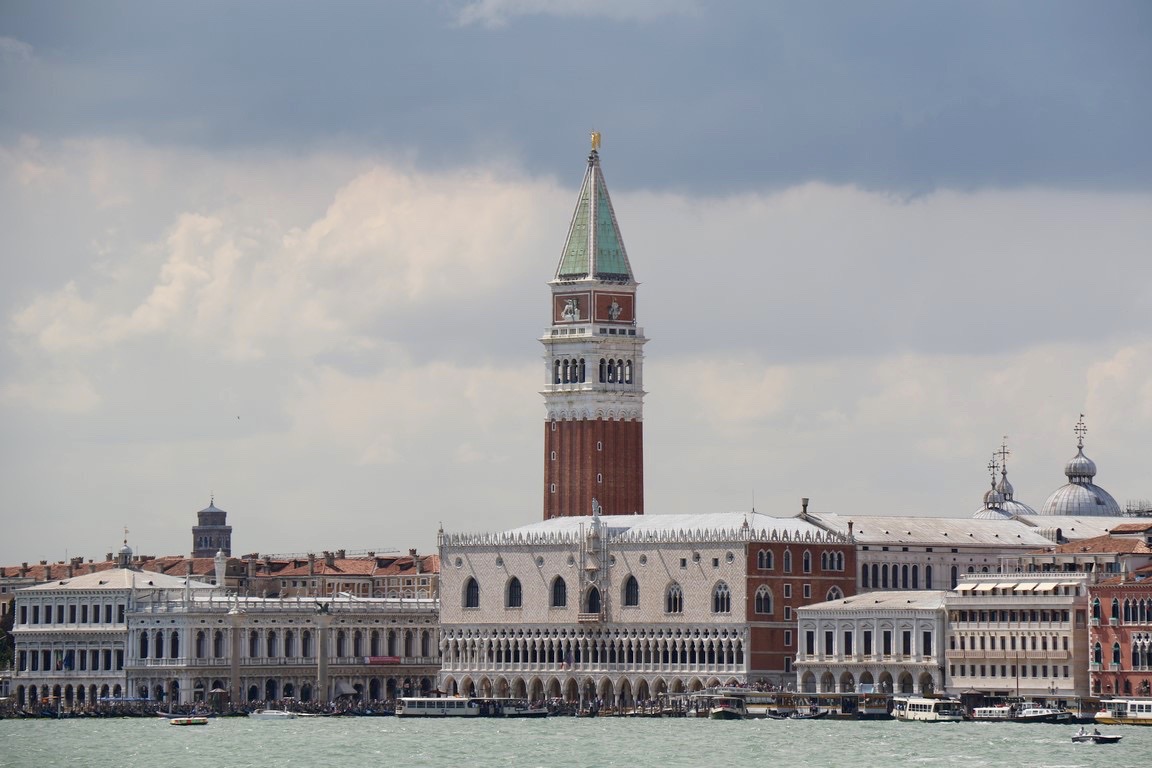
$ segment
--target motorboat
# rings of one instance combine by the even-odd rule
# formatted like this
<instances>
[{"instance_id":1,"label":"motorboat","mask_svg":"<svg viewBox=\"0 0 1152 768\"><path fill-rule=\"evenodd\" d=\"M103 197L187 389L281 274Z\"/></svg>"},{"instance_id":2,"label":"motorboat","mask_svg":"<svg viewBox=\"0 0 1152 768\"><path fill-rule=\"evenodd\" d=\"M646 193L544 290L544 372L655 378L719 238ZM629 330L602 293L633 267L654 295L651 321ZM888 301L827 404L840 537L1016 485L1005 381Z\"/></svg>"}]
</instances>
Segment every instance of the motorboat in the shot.
<instances>
[{"instance_id":1,"label":"motorboat","mask_svg":"<svg viewBox=\"0 0 1152 768\"><path fill-rule=\"evenodd\" d=\"M1124 737L1122 735L1102 734L1098 732L1088 733L1082 731L1071 737L1073 743L1116 744Z\"/></svg>"},{"instance_id":2,"label":"motorboat","mask_svg":"<svg viewBox=\"0 0 1152 768\"><path fill-rule=\"evenodd\" d=\"M175 716L168 718L169 724L179 726L207 725L209 721L207 717L201 716Z\"/></svg>"},{"instance_id":3,"label":"motorboat","mask_svg":"<svg viewBox=\"0 0 1152 768\"><path fill-rule=\"evenodd\" d=\"M718 720L730 720L745 719L747 715L745 701L740 697L717 696L711 699L708 709L708 718Z\"/></svg>"},{"instance_id":4,"label":"motorboat","mask_svg":"<svg viewBox=\"0 0 1152 768\"><path fill-rule=\"evenodd\" d=\"M1070 711L1048 707L1032 705L1027 705L1015 712L1010 718L1012 722L1025 723L1072 723L1076 717Z\"/></svg>"},{"instance_id":5,"label":"motorboat","mask_svg":"<svg viewBox=\"0 0 1152 768\"><path fill-rule=\"evenodd\" d=\"M295 719L298 717L297 713L285 710L267 709L257 709L248 714L248 718L263 720L284 720Z\"/></svg>"}]
</instances>

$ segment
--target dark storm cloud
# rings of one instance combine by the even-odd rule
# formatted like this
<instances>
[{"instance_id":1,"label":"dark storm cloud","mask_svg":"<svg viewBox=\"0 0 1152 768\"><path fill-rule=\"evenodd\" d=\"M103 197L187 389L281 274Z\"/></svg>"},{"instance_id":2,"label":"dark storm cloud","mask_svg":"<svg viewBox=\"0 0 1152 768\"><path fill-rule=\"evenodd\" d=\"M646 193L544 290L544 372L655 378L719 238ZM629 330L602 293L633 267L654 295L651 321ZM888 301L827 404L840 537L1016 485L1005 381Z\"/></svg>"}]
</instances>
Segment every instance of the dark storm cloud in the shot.
<instances>
[{"instance_id":1,"label":"dark storm cloud","mask_svg":"<svg viewBox=\"0 0 1152 768\"><path fill-rule=\"evenodd\" d=\"M1147 187L1152 181L1152 45L1152 5L1143 2L1065 3L701 3L697 12L635 20L537 15L510 18L500 27L459 24L460 3L99 3L7 3L2 34L33 47L33 60L6 60L0 82L7 103L0 138L112 134L206 148L349 146L410 151L425 168L473 162L493 150L517 157L530 171L567 175L567 157L555 150L596 127L626 156L613 167L613 185L715 192L783 186L814 179L917 193L936 188L1029 184Z\"/></svg>"}]
</instances>

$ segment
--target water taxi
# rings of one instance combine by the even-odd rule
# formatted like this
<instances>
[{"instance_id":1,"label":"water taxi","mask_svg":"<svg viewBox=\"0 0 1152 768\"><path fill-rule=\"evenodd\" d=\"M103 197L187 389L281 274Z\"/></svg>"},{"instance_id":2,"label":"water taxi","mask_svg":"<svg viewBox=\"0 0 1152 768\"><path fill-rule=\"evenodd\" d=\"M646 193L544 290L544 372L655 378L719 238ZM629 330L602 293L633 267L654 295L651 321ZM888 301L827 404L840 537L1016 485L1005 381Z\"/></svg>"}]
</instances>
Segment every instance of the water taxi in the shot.
<instances>
[{"instance_id":1,"label":"water taxi","mask_svg":"<svg viewBox=\"0 0 1152 768\"><path fill-rule=\"evenodd\" d=\"M1007 722L1012 719L1013 711L1011 706L1004 704L984 707L976 707L972 709L971 718L973 721L986 722Z\"/></svg>"},{"instance_id":2,"label":"water taxi","mask_svg":"<svg viewBox=\"0 0 1152 768\"><path fill-rule=\"evenodd\" d=\"M963 708L958 700L947 698L934 698L911 696L895 696L893 700L893 717L901 721L940 722L958 722L964 719Z\"/></svg>"},{"instance_id":3,"label":"water taxi","mask_svg":"<svg viewBox=\"0 0 1152 768\"><path fill-rule=\"evenodd\" d=\"M748 716L744 698L737 696L716 696L711 699L708 706L708 718L719 720L729 720L744 719Z\"/></svg>"},{"instance_id":4,"label":"water taxi","mask_svg":"<svg viewBox=\"0 0 1152 768\"><path fill-rule=\"evenodd\" d=\"M1114 698L1100 701L1100 709L1095 716L1095 721L1099 723L1112 724L1143 725L1152 725L1152 698Z\"/></svg>"},{"instance_id":5,"label":"water taxi","mask_svg":"<svg viewBox=\"0 0 1152 768\"><path fill-rule=\"evenodd\" d=\"M398 700L395 711L396 717L422 717L433 718L456 717L517 718L529 718L546 717L549 713L546 707L532 706L529 702L519 699L492 698L432 697L403 697Z\"/></svg>"}]
</instances>

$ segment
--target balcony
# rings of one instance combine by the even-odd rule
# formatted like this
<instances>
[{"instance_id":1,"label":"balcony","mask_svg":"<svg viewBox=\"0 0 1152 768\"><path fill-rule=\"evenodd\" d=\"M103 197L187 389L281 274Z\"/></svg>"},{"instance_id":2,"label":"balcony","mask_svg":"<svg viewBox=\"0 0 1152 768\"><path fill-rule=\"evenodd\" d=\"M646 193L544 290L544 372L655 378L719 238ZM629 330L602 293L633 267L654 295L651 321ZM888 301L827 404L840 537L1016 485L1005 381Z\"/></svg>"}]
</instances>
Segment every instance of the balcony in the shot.
<instances>
[{"instance_id":1,"label":"balcony","mask_svg":"<svg viewBox=\"0 0 1152 768\"><path fill-rule=\"evenodd\" d=\"M596 612L594 613L579 613L577 619L578 623L583 624L596 624L604 622L604 616L602 612Z\"/></svg>"}]
</instances>

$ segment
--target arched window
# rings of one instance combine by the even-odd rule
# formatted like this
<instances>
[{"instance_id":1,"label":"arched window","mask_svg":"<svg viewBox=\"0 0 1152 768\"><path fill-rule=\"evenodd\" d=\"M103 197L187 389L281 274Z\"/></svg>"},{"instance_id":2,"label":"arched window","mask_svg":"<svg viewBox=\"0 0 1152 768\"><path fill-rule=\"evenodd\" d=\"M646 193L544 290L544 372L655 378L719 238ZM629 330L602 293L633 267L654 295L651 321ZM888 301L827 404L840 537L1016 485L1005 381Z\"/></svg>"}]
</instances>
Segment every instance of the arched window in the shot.
<instances>
[{"instance_id":1,"label":"arched window","mask_svg":"<svg viewBox=\"0 0 1152 768\"><path fill-rule=\"evenodd\" d=\"M175 659L180 657L180 639L178 631L173 630L170 635L169 650L169 657Z\"/></svg>"},{"instance_id":2,"label":"arched window","mask_svg":"<svg viewBox=\"0 0 1152 768\"><path fill-rule=\"evenodd\" d=\"M309 658L313 657L313 638L311 632L308 630L304 630L301 635L301 653L304 658Z\"/></svg>"},{"instance_id":3,"label":"arched window","mask_svg":"<svg viewBox=\"0 0 1152 768\"><path fill-rule=\"evenodd\" d=\"M637 579L633 575L629 575L625 582L624 588L623 605L631 607L639 605L639 587Z\"/></svg>"},{"instance_id":4,"label":"arched window","mask_svg":"<svg viewBox=\"0 0 1152 768\"><path fill-rule=\"evenodd\" d=\"M1102 664L1102 645L1098 642L1094 644L1093 651L1093 662L1097 664Z\"/></svg>"},{"instance_id":5,"label":"arched window","mask_svg":"<svg viewBox=\"0 0 1152 768\"><path fill-rule=\"evenodd\" d=\"M267 637L266 646L267 652L266 654L268 658L275 658L278 654L277 633L273 630L269 630Z\"/></svg>"},{"instance_id":6,"label":"arched window","mask_svg":"<svg viewBox=\"0 0 1152 768\"><path fill-rule=\"evenodd\" d=\"M342 657L346 656L347 636L344 630L339 630L336 635L335 646L335 655L338 657Z\"/></svg>"},{"instance_id":7,"label":"arched window","mask_svg":"<svg viewBox=\"0 0 1152 768\"><path fill-rule=\"evenodd\" d=\"M758 614L771 614L773 611L773 603L771 591L766 585L761 585L756 591L754 599L754 612Z\"/></svg>"},{"instance_id":8,"label":"arched window","mask_svg":"<svg viewBox=\"0 0 1152 768\"><path fill-rule=\"evenodd\" d=\"M838 600L843 598L843 594L839 587L833 586L828 591L825 598L826 601Z\"/></svg>"},{"instance_id":9,"label":"arched window","mask_svg":"<svg viewBox=\"0 0 1152 768\"><path fill-rule=\"evenodd\" d=\"M672 583L668 589L666 595L666 613L678 614L683 612L683 594L681 588L677 583Z\"/></svg>"},{"instance_id":10,"label":"arched window","mask_svg":"<svg viewBox=\"0 0 1152 768\"><path fill-rule=\"evenodd\" d=\"M553 580L551 592L551 607L556 608L561 608L566 607L567 599L567 594L566 583L562 577L558 576Z\"/></svg>"},{"instance_id":11,"label":"arched window","mask_svg":"<svg viewBox=\"0 0 1152 768\"><path fill-rule=\"evenodd\" d=\"M901 584L902 588L907 589L909 588L909 573L908 564L901 565Z\"/></svg>"},{"instance_id":12,"label":"arched window","mask_svg":"<svg viewBox=\"0 0 1152 768\"><path fill-rule=\"evenodd\" d=\"M512 577L508 582L506 590L505 602L506 608L518 608L522 607L522 589L520 581L517 577Z\"/></svg>"},{"instance_id":13,"label":"arched window","mask_svg":"<svg viewBox=\"0 0 1152 768\"><path fill-rule=\"evenodd\" d=\"M866 564L861 564L861 586L864 588L869 588L869 566Z\"/></svg>"},{"instance_id":14,"label":"arched window","mask_svg":"<svg viewBox=\"0 0 1152 768\"><path fill-rule=\"evenodd\" d=\"M587 593L585 608L587 613L598 614L601 610L601 597L598 588L592 586Z\"/></svg>"},{"instance_id":15,"label":"arched window","mask_svg":"<svg viewBox=\"0 0 1152 768\"><path fill-rule=\"evenodd\" d=\"M1112 663L1114 667L1119 668L1121 661L1121 645L1117 642L1113 644L1112 651Z\"/></svg>"},{"instance_id":16,"label":"arched window","mask_svg":"<svg viewBox=\"0 0 1152 768\"><path fill-rule=\"evenodd\" d=\"M911 588L915 590L919 590L919 566L915 564L911 568Z\"/></svg>"},{"instance_id":17,"label":"arched window","mask_svg":"<svg viewBox=\"0 0 1152 768\"><path fill-rule=\"evenodd\" d=\"M250 632L249 643L249 657L255 658L259 656L259 635L257 631L253 630Z\"/></svg>"},{"instance_id":18,"label":"arched window","mask_svg":"<svg viewBox=\"0 0 1152 768\"><path fill-rule=\"evenodd\" d=\"M932 573L932 565L926 565L925 567L924 588L929 590L933 588Z\"/></svg>"},{"instance_id":19,"label":"arched window","mask_svg":"<svg viewBox=\"0 0 1152 768\"><path fill-rule=\"evenodd\" d=\"M199 630L196 635L195 644L195 658L205 658L207 640L205 631Z\"/></svg>"},{"instance_id":20,"label":"arched window","mask_svg":"<svg viewBox=\"0 0 1152 768\"><path fill-rule=\"evenodd\" d=\"M729 588L726 583L720 582L714 589L712 597L712 607L713 613L731 613L731 596Z\"/></svg>"},{"instance_id":21,"label":"arched window","mask_svg":"<svg viewBox=\"0 0 1152 768\"><path fill-rule=\"evenodd\" d=\"M802 569L804 573L812 573L812 556L809 550L805 550L802 555Z\"/></svg>"},{"instance_id":22,"label":"arched window","mask_svg":"<svg viewBox=\"0 0 1152 768\"><path fill-rule=\"evenodd\" d=\"M841 571L845 571L845 563L844 554L841 552L836 552L836 570Z\"/></svg>"},{"instance_id":23,"label":"arched window","mask_svg":"<svg viewBox=\"0 0 1152 768\"><path fill-rule=\"evenodd\" d=\"M224 657L224 635L221 630L217 630L214 634L213 639L213 657L218 659Z\"/></svg>"},{"instance_id":24,"label":"arched window","mask_svg":"<svg viewBox=\"0 0 1152 768\"><path fill-rule=\"evenodd\" d=\"M149 638L147 630L140 633L139 641L140 641L139 656L142 660L148 658L149 648Z\"/></svg>"},{"instance_id":25,"label":"arched window","mask_svg":"<svg viewBox=\"0 0 1152 768\"><path fill-rule=\"evenodd\" d=\"M1092 603L1092 618L1099 622L1101 616L1101 604L1099 598L1095 598Z\"/></svg>"},{"instance_id":26,"label":"arched window","mask_svg":"<svg viewBox=\"0 0 1152 768\"><path fill-rule=\"evenodd\" d=\"M586 380L586 363L585 359L581 358L579 362L579 381L583 384Z\"/></svg>"},{"instance_id":27,"label":"arched window","mask_svg":"<svg viewBox=\"0 0 1152 768\"><path fill-rule=\"evenodd\" d=\"M561 360L554 360L554 384L561 384Z\"/></svg>"},{"instance_id":28,"label":"arched window","mask_svg":"<svg viewBox=\"0 0 1152 768\"><path fill-rule=\"evenodd\" d=\"M601 358L599 362L599 382L604 384L607 380L607 368L605 359Z\"/></svg>"},{"instance_id":29,"label":"arched window","mask_svg":"<svg viewBox=\"0 0 1152 768\"><path fill-rule=\"evenodd\" d=\"M285 632L284 643L284 655L289 658L295 657L296 646L295 645L295 635L292 630L288 630Z\"/></svg>"},{"instance_id":30,"label":"arched window","mask_svg":"<svg viewBox=\"0 0 1152 768\"><path fill-rule=\"evenodd\" d=\"M757 565L758 569L767 570L773 569L773 553L769 550L759 550L757 557Z\"/></svg>"},{"instance_id":31,"label":"arched window","mask_svg":"<svg viewBox=\"0 0 1152 768\"><path fill-rule=\"evenodd\" d=\"M950 589L955 589L958 583L958 567L954 565L950 570L950 580L951 582Z\"/></svg>"},{"instance_id":32,"label":"arched window","mask_svg":"<svg viewBox=\"0 0 1152 768\"><path fill-rule=\"evenodd\" d=\"M825 552L821 552L821 557L820 555L821 563L821 567L820 565L822 571L830 570L828 561L829 553Z\"/></svg>"},{"instance_id":33,"label":"arched window","mask_svg":"<svg viewBox=\"0 0 1152 768\"><path fill-rule=\"evenodd\" d=\"M479 608L480 601L479 590L479 585L474 577L469 577L465 584L464 593L464 599L463 608Z\"/></svg>"},{"instance_id":34,"label":"arched window","mask_svg":"<svg viewBox=\"0 0 1152 768\"><path fill-rule=\"evenodd\" d=\"M783 554L783 571L789 574L792 570L792 558L790 550L786 550Z\"/></svg>"},{"instance_id":35,"label":"arched window","mask_svg":"<svg viewBox=\"0 0 1152 768\"><path fill-rule=\"evenodd\" d=\"M1115 597L1112 601L1111 612L1111 618L1119 622L1120 618L1120 612L1119 601Z\"/></svg>"}]
</instances>

